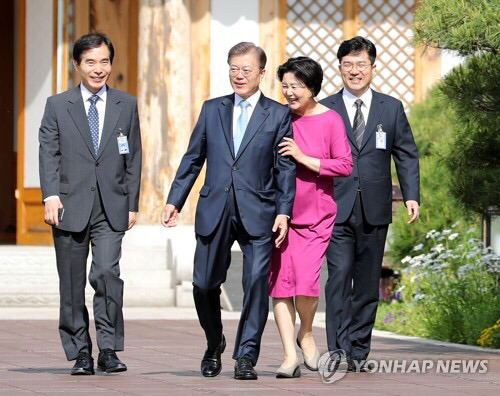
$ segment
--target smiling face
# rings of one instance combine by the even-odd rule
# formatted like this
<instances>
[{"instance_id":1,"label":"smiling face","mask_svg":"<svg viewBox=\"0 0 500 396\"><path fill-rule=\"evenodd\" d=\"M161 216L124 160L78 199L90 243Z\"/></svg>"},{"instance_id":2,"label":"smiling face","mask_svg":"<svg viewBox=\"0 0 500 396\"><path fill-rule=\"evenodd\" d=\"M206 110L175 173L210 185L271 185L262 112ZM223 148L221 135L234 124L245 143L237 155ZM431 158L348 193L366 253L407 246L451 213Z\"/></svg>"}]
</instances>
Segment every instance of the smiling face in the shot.
<instances>
[{"instance_id":1,"label":"smiling face","mask_svg":"<svg viewBox=\"0 0 500 396\"><path fill-rule=\"evenodd\" d=\"M344 56L339 67L344 85L347 90L355 96L359 97L369 89L371 81L373 77L376 66L371 64L367 51L361 51L361 52Z\"/></svg>"},{"instance_id":2,"label":"smiling face","mask_svg":"<svg viewBox=\"0 0 500 396\"><path fill-rule=\"evenodd\" d=\"M252 50L245 54L240 55L236 55L230 58L229 62L230 72L229 71L230 82L234 92L244 99L246 99L251 96L259 90L259 85L264 75L265 70L260 68L258 57L256 52Z\"/></svg>"},{"instance_id":3,"label":"smiling face","mask_svg":"<svg viewBox=\"0 0 500 396\"><path fill-rule=\"evenodd\" d=\"M102 44L101 46L84 51L81 56L80 63L73 61L75 69L77 70L80 75L82 84L91 92L95 94L105 85L111 73L112 67L110 59L110 52L106 44Z\"/></svg>"},{"instance_id":4,"label":"smiling face","mask_svg":"<svg viewBox=\"0 0 500 396\"><path fill-rule=\"evenodd\" d=\"M315 103L311 92L305 85L305 84L298 80L292 72L288 72L283 75L282 84L282 92L288 103L290 108L293 113L302 114L312 105Z\"/></svg>"}]
</instances>

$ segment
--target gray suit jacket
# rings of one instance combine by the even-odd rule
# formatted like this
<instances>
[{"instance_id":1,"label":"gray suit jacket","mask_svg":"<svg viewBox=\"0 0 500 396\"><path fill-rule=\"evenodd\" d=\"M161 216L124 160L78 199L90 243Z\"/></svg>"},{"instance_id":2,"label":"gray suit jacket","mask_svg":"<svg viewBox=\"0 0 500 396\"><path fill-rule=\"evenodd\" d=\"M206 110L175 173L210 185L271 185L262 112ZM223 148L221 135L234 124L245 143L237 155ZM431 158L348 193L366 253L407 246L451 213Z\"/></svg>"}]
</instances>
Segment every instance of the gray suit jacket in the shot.
<instances>
[{"instance_id":1,"label":"gray suit jacket","mask_svg":"<svg viewBox=\"0 0 500 396\"><path fill-rule=\"evenodd\" d=\"M39 170L43 198L58 194L65 209L64 218L57 228L73 232L82 231L88 223L98 185L102 198L103 206L111 227L117 231L125 231L128 226L128 211L138 212L142 154L139 121L136 98L126 93L108 87L105 117L99 149L97 155L94 152L88 120L79 86L65 92L48 98L39 133ZM128 138L129 154L119 155L117 138L121 133Z\"/></svg>"}]
</instances>

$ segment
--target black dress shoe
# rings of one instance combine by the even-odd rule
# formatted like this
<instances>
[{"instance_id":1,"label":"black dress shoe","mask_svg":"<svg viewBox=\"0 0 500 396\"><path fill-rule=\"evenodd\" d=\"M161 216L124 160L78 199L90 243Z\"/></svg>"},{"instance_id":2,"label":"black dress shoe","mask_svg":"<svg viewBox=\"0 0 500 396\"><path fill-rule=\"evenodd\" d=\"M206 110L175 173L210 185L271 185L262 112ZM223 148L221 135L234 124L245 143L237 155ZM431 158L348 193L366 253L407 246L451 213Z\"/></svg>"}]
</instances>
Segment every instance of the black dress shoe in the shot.
<instances>
[{"instance_id":1,"label":"black dress shoe","mask_svg":"<svg viewBox=\"0 0 500 396\"><path fill-rule=\"evenodd\" d=\"M367 363L366 358L348 358L348 371L351 372L370 372L373 368L373 364L369 363L370 364Z\"/></svg>"},{"instance_id":2,"label":"black dress shoe","mask_svg":"<svg viewBox=\"0 0 500 396\"><path fill-rule=\"evenodd\" d=\"M90 354L85 352L80 352L73 367L71 370L71 375L94 375L94 363L93 359Z\"/></svg>"},{"instance_id":3,"label":"black dress shoe","mask_svg":"<svg viewBox=\"0 0 500 396\"><path fill-rule=\"evenodd\" d=\"M224 335L222 335L222 339L219 345L213 350L207 349L205 353L201 362L201 372L203 376L208 377L213 377L217 376L220 372L222 367L221 359L221 355L224 351L226 346L226 341Z\"/></svg>"},{"instance_id":4,"label":"black dress shoe","mask_svg":"<svg viewBox=\"0 0 500 396\"><path fill-rule=\"evenodd\" d=\"M122 372L127 370L127 366L122 362L118 358L114 350L108 349L104 349L99 352L97 367L102 371L109 373Z\"/></svg>"},{"instance_id":5,"label":"black dress shoe","mask_svg":"<svg viewBox=\"0 0 500 396\"><path fill-rule=\"evenodd\" d=\"M237 359L235 365L234 374L234 378L240 380L256 380L258 377L256 372L253 367L253 364L250 358L246 356Z\"/></svg>"}]
</instances>

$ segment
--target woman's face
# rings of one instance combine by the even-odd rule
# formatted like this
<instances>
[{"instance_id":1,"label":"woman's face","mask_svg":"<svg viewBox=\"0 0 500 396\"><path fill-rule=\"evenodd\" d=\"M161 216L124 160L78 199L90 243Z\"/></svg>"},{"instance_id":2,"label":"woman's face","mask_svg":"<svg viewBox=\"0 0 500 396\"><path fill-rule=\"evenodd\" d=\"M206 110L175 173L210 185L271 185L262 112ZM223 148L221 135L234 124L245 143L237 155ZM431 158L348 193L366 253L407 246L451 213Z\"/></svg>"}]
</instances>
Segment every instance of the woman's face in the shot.
<instances>
[{"instance_id":1,"label":"woman's face","mask_svg":"<svg viewBox=\"0 0 500 396\"><path fill-rule=\"evenodd\" d=\"M311 105L314 101L313 96L310 90L305 85L305 84L298 80L292 72L288 72L283 75L282 84L282 92L288 103L293 113L297 113L295 112L301 113L301 110L304 110Z\"/></svg>"}]
</instances>

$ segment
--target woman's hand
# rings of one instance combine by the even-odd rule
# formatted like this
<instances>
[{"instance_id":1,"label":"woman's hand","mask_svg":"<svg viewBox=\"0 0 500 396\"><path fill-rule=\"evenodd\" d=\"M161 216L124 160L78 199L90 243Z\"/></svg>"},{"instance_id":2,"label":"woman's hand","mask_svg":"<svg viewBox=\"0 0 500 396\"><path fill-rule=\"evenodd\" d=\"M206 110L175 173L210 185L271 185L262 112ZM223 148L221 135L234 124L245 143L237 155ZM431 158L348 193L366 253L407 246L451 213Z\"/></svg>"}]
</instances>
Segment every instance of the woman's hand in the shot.
<instances>
[{"instance_id":1,"label":"woman's hand","mask_svg":"<svg viewBox=\"0 0 500 396\"><path fill-rule=\"evenodd\" d=\"M301 163L303 159L305 156L301 150L299 148L293 139L285 137L284 137L282 143L281 141L278 145L280 148L278 152L280 155L285 156L290 156L294 158L297 162Z\"/></svg>"}]
</instances>

